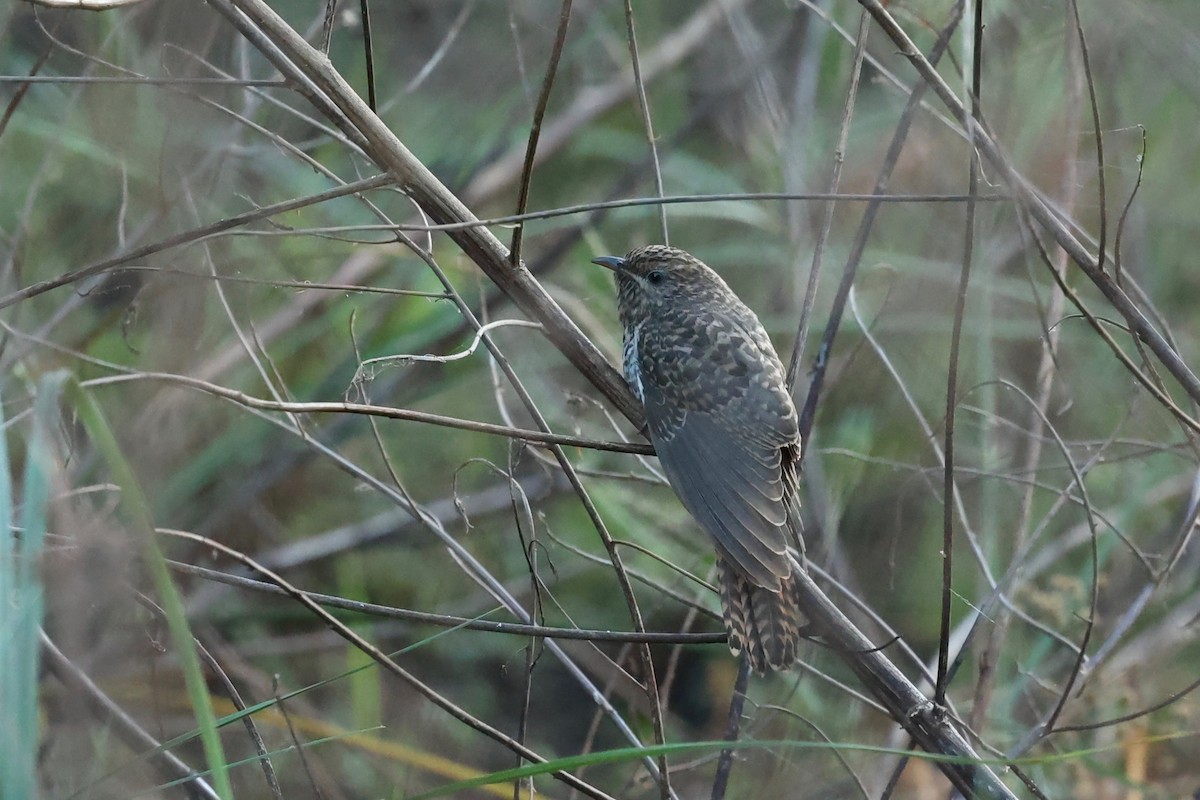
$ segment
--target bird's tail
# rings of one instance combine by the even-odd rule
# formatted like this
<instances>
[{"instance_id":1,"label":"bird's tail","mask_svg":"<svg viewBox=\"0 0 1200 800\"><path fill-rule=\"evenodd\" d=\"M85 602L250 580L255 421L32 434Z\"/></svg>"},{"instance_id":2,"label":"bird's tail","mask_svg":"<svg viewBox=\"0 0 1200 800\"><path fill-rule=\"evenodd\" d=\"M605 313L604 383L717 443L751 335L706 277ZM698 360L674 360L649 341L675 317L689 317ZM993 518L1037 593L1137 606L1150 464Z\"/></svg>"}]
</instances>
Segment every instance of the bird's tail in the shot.
<instances>
[{"instance_id":1,"label":"bird's tail","mask_svg":"<svg viewBox=\"0 0 1200 800\"><path fill-rule=\"evenodd\" d=\"M759 673L790 668L797 660L804 622L799 606L794 576L784 579L778 592L754 585L734 566L718 554L717 563L719 589L722 603L724 624L730 649L735 654L745 652L752 668Z\"/></svg>"}]
</instances>

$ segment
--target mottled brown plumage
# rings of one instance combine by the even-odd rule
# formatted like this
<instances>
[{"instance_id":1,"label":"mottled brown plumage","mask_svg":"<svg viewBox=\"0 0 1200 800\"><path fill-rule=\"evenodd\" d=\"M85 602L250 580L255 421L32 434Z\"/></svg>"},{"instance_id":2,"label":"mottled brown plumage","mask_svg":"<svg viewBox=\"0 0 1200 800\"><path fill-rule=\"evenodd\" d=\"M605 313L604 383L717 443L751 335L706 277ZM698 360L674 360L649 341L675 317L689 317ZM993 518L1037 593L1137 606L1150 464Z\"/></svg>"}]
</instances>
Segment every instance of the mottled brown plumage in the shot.
<instances>
[{"instance_id":1,"label":"mottled brown plumage","mask_svg":"<svg viewBox=\"0 0 1200 800\"><path fill-rule=\"evenodd\" d=\"M786 669L796 661L802 621L795 593L792 563L787 554L789 544L803 550L799 534L797 478L801 446L797 414L786 385L784 369L757 317L714 271L682 250L653 244L633 250L623 258L607 256L594 261L616 272L619 312L624 332L624 369L627 380L645 408L649 434L668 480L687 509L714 541L724 620L732 651L746 653L754 670Z\"/></svg>"}]
</instances>

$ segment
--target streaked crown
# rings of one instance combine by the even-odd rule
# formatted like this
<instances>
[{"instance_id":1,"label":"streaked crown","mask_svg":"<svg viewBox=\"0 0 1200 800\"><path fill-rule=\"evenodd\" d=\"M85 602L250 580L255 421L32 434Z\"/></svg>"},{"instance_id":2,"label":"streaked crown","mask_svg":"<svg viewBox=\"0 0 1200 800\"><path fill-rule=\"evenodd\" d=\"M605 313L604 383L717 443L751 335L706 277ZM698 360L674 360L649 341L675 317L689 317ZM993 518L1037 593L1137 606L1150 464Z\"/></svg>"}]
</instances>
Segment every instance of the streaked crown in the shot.
<instances>
[{"instance_id":1,"label":"streaked crown","mask_svg":"<svg viewBox=\"0 0 1200 800\"><path fill-rule=\"evenodd\" d=\"M627 330L649 316L655 316L664 310L692 303L721 305L737 301L731 289L715 271L685 251L665 245L650 245L631 250L625 257L603 256L593 261L614 271L618 288L618 307L622 324Z\"/></svg>"}]
</instances>

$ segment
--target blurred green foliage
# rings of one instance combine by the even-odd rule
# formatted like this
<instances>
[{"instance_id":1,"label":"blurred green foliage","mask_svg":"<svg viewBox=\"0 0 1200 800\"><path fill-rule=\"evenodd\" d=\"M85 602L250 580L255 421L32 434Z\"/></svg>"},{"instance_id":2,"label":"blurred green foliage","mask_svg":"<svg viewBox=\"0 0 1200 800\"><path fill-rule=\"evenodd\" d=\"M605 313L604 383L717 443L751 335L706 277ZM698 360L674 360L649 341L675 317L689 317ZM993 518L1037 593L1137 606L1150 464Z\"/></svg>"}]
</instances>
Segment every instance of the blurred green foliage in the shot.
<instances>
[{"instance_id":1,"label":"blurred green foliage","mask_svg":"<svg viewBox=\"0 0 1200 800\"><path fill-rule=\"evenodd\" d=\"M361 360L395 354L447 356L468 347L474 334L450 300L367 291L444 291L425 263L383 224L427 224L401 190L323 203L134 261L3 309L3 392L10 442L17 440L38 376L62 367L90 380L162 527L194 530L254 556L288 551L395 511L387 536L283 570L299 586L422 611L511 619L442 542L363 475L440 512L439 524L545 624L628 630L631 618L590 518L544 452L479 433L342 414L259 414L193 390L115 376L158 371L193 376L265 399L372 402L530 428L533 420L486 355L383 367L361 386L352 383ZM1172 627L1196 601L1196 546L1182 546L1197 460L1194 439L1140 387L1056 289L995 174L984 168L958 386L954 622L969 618L1026 541L1031 546L1008 603L1017 612L994 658L994 695L977 727L986 742L1008 750L1054 705L1083 634L1092 581L1087 512L1067 460L1081 470L1098 530L1100 603L1090 653L1119 632L1066 713L1072 725L1142 709L1185 685L1198 645ZM3 295L252 208L323 191L380 169L349 148L297 91L208 80L276 77L263 59L211 8L141 5L95 14L12 5L0 27L0 188L0 291ZM982 113L1017 165L1093 242L1105 217L1109 263L1191 364L1200 352L1196 327L1200 103L1200 7L1184 0L1080 3L1104 138L1106 197L1099 198L1096 138L1066 3L987 3ZM928 661L937 651L942 539L941 447L952 314L965 236L963 202L885 203L869 240L831 364L804 466L809 554ZM633 4L643 67L676 45L686 52L646 86L667 195L828 191L854 46L804 3L730 3L728 8L675 1ZM411 1L372 7L380 114L405 145L482 218L514 212L518 174L485 182L523 153L560 6L543 0L509 3ZM47 631L138 714L174 735L195 722L175 715L176 663L156 651L130 589L145 586L106 473L68 414L58 433L69 446L53 506ZM531 183L531 210L655 194L653 165L632 82L621 4L577 2ZM539 645L526 705L526 639L458 630L403 657L406 668L509 734L527 722L529 746L554 756L628 744L559 662ZM718 631L715 598L704 587L711 551L647 461L573 448L568 452L629 567L649 629ZM713 265L761 316L786 359L792 347L824 209L817 201L742 200L668 206L670 240ZM177 575L191 619L253 701L341 674L361 658L290 602ZM620 347L611 282L588 259L663 238L657 207L641 206L527 222L523 255L539 279L598 346L615 357ZM513 766L512 755L444 716L376 669L307 694L291 712L402 742L482 771ZM754 682L748 737L820 739L801 714L833 741L901 745L881 715L809 673ZM127 796L160 781L119 747L88 743L89 717L43 685L43 796ZM635 435L536 330L501 327L493 336L552 429L608 440ZM874 28L845 152L840 191L870 192L914 76L893 45ZM1200 782L1183 740L1153 742L1149 772L1127 770L1131 751L1119 749L1033 770L1048 795L1101 797L1133 785L1150 797L1180 796ZM672 674L667 725L672 742L721 736L734 664L721 644L653 648L659 679ZM340 796L408 796L452 779L341 741L314 749L311 774L289 753L276 757L288 791L341 787ZM969 151L928 95L888 187L897 194L966 192ZM824 751L744 754L729 796L788 797L802 778L810 796L854 796L844 767ZM635 659L618 644L566 646L644 739L653 741ZM796 394L801 400L864 204L842 200L834 211ZM521 317L442 232L407 231L481 319ZM1034 754L1196 729L1196 702L1188 697L1127 727L1062 735ZM338 7L330 60L364 96L366 79L358 8ZM979 656L996 627L984 625L950 691L961 717L982 703ZM584 775L622 798L658 794L635 764L596 766ZM890 3L900 21L927 50L950 2ZM437 630L417 623L359 619L355 629L394 651ZM1142 368L1152 370L1099 294L1070 266L1065 277ZM289 0L271 5L316 42L321 10ZM845 754L871 788L885 782L892 763L875 753ZM227 571L234 565L203 548L166 543L172 558ZM678 775L681 797L707 793L713 767L707 760ZM237 797L269 797L260 772L234 770ZM858 5L819 3L843 32L857 29ZM813 645L813 668L853 684L835 657ZM1029 406L1048 367L1045 415L1057 437L1041 427ZM554 487L526 502L502 474ZM914 766L902 789L913 797L937 779ZM960 91L961 36L941 69ZM1153 598L1123 633L1120 618L1148 590ZM608 85L625 87L615 105L588 108ZM37 76L93 80L19 84L46 53ZM230 762L254 751L229 727ZM132 74L167 79L151 86L101 81ZM710 14L705 35L685 40L687 26ZM268 730L273 749L292 742L286 729ZM1049 330L1059 343L1046 363Z\"/></svg>"}]
</instances>

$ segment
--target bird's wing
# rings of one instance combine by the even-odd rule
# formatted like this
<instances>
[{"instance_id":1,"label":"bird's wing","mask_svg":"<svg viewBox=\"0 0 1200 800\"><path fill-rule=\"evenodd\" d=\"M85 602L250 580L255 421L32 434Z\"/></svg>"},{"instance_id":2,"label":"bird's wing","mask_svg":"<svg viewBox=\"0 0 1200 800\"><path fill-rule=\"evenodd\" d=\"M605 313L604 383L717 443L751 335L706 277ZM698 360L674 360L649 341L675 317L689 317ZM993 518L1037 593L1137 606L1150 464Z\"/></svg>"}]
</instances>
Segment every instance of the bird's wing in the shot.
<instances>
[{"instance_id":1,"label":"bird's wing","mask_svg":"<svg viewBox=\"0 0 1200 800\"><path fill-rule=\"evenodd\" d=\"M762 442L762 428L751 419L731 420L728 414L682 408L671 402L657 382L643 378L644 404L652 440L669 481L689 512L752 583L776 592L792 570L786 554L792 486L788 483L784 461L786 446Z\"/></svg>"}]
</instances>

